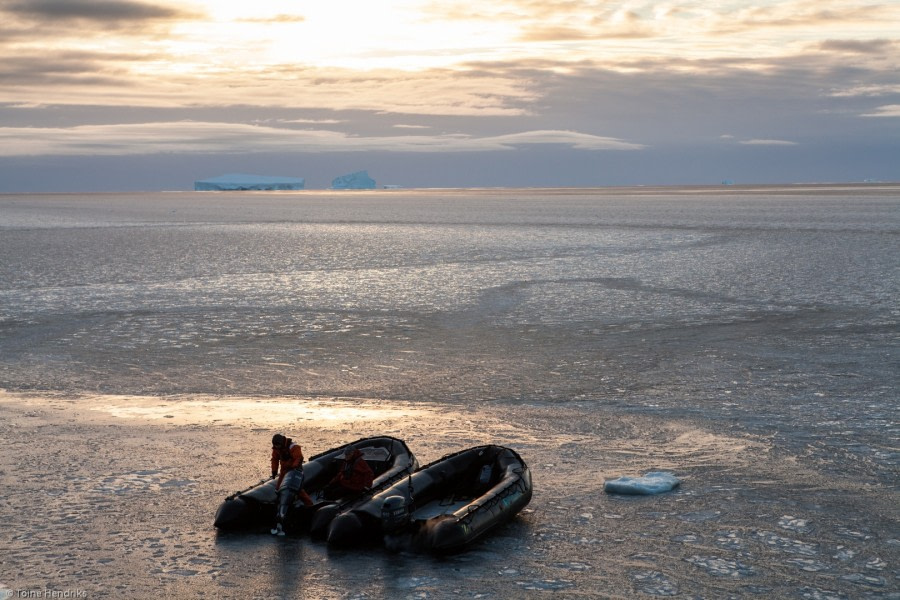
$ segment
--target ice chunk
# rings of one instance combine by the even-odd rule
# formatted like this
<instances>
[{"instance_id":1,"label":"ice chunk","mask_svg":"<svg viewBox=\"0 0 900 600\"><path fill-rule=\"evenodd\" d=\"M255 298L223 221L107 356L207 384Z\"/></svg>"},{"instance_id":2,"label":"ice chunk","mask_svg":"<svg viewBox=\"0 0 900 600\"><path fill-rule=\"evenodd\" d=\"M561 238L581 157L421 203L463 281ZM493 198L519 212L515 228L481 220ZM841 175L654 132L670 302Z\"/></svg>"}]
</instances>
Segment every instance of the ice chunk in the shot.
<instances>
[{"instance_id":1,"label":"ice chunk","mask_svg":"<svg viewBox=\"0 0 900 600\"><path fill-rule=\"evenodd\" d=\"M631 579L636 582L638 589L646 595L657 596L675 596L679 594L678 584L662 573L657 571L636 571L631 574Z\"/></svg>"},{"instance_id":2,"label":"ice chunk","mask_svg":"<svg viewBox=\"0 0 900 600\"><path fill-rule=\"evenodd\" d=\"M332 189L373 189L377 186L375 180L369 177L367 171L359 171L334 178L332 182Z\"/></svg>"},{"instance_id":3,"label":"ice chunk","mask_svg":"<svg viewBox=\"0 0 900 600\"><path fill-rule=\"evenodd\" d=\"M684 560L696 566L705 570L711 575L715 576L737 578L755 575L756 571L754 567L736 560L731 560L718 557L714 557L694 555Z\"/></svg>"},{"instance_id":4,"label":"ice chunk","mask_svg":"<svg viewBox=\"0 0 900 600\"><path fill-rule=\"evenodd\" d=\"M668 472L649 472L641 477L620 477L616 479L607 480L604 485L604 491L608 493L635 495L644 495L657 494L669 491L680 485L680 480L672 474Z\"/></svg>"},{"instance_id":5,"label":"ice chunk","mask_svg":"<svg viewBox=\"0 0 900 600\"><path fill-rule=\"evenodd\" d=\"M305 182L304 178L264 176L248 174L227 174L221 176L203 180L195 181L194 186L195 191L227 191L250 190L304 190Z\"/></svg>"}]
</instances>

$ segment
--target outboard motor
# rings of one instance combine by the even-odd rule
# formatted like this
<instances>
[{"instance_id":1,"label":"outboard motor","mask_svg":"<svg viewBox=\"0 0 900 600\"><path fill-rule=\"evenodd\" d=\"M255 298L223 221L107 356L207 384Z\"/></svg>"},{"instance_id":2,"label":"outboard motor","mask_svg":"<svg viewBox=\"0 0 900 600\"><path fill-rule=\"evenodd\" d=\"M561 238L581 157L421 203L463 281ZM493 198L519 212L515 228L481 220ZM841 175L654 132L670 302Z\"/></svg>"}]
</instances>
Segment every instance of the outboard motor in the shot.
<instances>
[{"instance_id":1,"label":"outboard motor","mask_svg":"<svg viewBox=\"0 0 900 600\"><path fill-rule=\"evenodd\" d=\"M288 512L297 494L301 490L304 479L304 475L303 470L298 468L288 472L284 477L278 491L278 498L276 514L276 526L272 531L273 535L284 535L283 525Z\"/></svg>"},{"instance_id":2,"label":"outboard motor","mask_svg":"<svg viewBox=\"0 0 900 600\"><path fill-rule=\"evenodd\" d=\"M409 525L410 519L409 507L405 497L398 495L386 497L383 503L381 511L383 533L388 534L395 534Z\"/></svg>"}]
</instances>

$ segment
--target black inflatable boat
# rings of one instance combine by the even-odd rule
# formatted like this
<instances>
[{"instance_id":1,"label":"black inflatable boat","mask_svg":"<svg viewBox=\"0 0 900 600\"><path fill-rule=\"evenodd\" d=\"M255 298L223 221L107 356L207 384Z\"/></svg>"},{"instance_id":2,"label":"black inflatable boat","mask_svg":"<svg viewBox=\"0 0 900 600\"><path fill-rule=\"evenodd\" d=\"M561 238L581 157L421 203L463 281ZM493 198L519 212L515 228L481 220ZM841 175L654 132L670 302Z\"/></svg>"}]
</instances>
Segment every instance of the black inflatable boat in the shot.
<instances>
[{"instance_id":1,"label":"black inflatable boat","mask_svg":"<svg viewBox=\"0 0 900 600\"><path fill-rule=\"evenodd\" d=\"M528 466L514 450L496 445L484 445L464 450L444 457L426 466L367 499L362 499L336 516L328 526L327 541L332 546L352 546L364 540L375 541L383 538L387 546L443 553L458 550L494 527L510 519L528 504L532 495L532 482Z\"/></svg>"},{"instance_id":2,"label":"black inflatable boat","mask_svg":"<svg viewBox=\"0 0 900 600\"><path fill-rule=\"evenodd\" d=\"M302 487L312 498L315 505L308 507L298 500L293 500L283 525L287 531L298 531L308 525L313 515L321 508L336 504L345 504L383 489L418 468L418 462L403 440L387 436L381 436L361 439L311 457L303 466L303 480ZM218 529L239 529L272 527L275 518L278 500L275 480L263 480L257 484L227 497L217 511L214 524ZM322 497L323 490L342 466L341 459L349 447L357 448L374 472L375 478L369 490L327 502Z\"/></svg>"}]
</instances>

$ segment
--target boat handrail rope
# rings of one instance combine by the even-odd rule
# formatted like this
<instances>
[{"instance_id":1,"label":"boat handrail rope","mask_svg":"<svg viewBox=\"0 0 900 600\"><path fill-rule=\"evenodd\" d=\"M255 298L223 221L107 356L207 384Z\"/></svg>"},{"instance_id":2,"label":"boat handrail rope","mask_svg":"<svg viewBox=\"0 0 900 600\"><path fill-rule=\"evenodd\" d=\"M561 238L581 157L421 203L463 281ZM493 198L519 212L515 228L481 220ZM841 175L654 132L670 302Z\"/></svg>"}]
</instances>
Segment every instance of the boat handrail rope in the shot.
<instances>
[{"instance_id":1,"label":"boat handrail rope","mask_svg":"<svg viewBox=\"0 0 900 600\"><path fill-rule=\"evenodd\" d=\"M226 498L226 500L232 500L237 497L269 481L269 479L261 479L258 483L254 484L243 490L238 491L231 495Z\"/></svg>"},{"instance_id":2,"label":"boat handrail rope","mask_svg":"<svg viewBox=\"0 0 900 600\"><path fill-rule=\"evenodd\" d=\"M479 504L474 504L467 507L467 514L460 518L459 522L464 523L469 523L473 517L474 513L484 510L488 510L502 502L502 500L518 492L523 492L525 486L520 478L514 483L499 490L484 502Z\"/></svg>"},{"instance_id":3,"label":"boat handrail rope","mask_svg":"<svg viewBox=\"0 0 900 600\"><path fill-rule=\"evenodd\" d=\"M408 506L412 506L413 502L413 497L414 491L412 483L412 479L413 469L414 466L412 457L411 455L408 467Z\"/></svg>"}]
</instances>

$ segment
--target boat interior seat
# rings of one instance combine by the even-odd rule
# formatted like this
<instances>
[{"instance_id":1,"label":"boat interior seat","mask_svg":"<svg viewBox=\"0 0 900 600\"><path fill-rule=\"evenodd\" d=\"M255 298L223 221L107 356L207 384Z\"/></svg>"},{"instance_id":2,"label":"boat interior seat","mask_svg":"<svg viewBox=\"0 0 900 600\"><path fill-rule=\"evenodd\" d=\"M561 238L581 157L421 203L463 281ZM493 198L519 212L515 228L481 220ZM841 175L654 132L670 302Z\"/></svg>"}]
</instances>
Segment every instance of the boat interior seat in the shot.
<instances>
[{"instance_id":1,"label":"boat interior seat","mask_svg":"<svg viewBox=\"0 0 900 600\"><path fill-rule=\"evenodd\" d=\"M364 459L372 469L376 477L389 469L393 464L393 455L389 449L384 447L364 447L359 449Z\"/></svg>"},{"instance_id":2,"label":"boat interior seat","mask_svg":"<svg viewBox=\"0 0 900 600\"><path fill-rule=\"evenodd\" d=\"M477 461L468 467L453 488L445 492L443 503L448 504L470 501L482 495L499 482L503 474L496 462L496 456L487 456L484 461Z\"/></svg>"}]
</instances>

